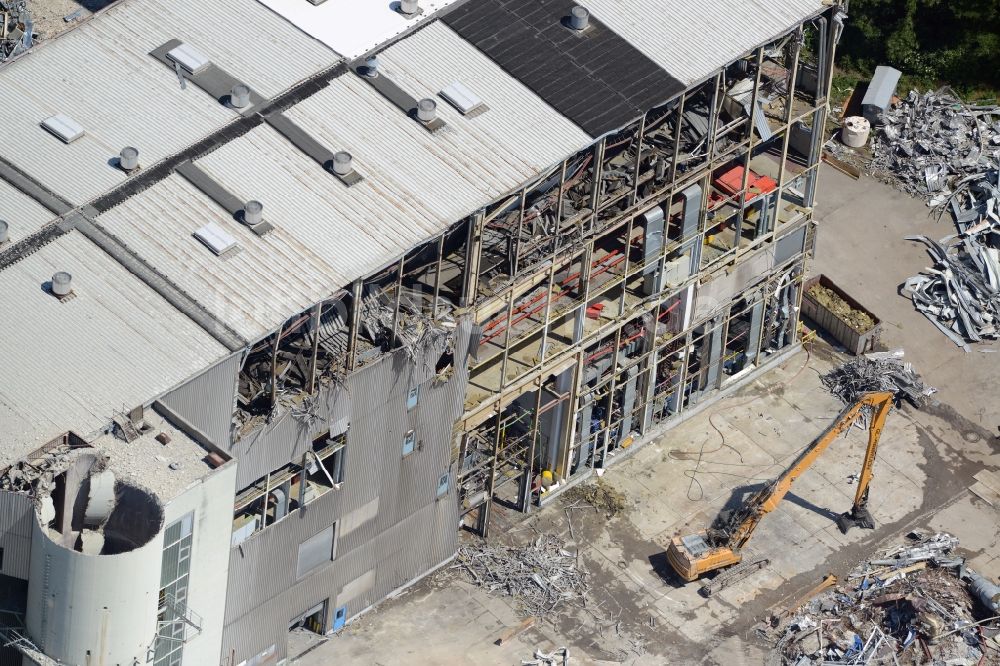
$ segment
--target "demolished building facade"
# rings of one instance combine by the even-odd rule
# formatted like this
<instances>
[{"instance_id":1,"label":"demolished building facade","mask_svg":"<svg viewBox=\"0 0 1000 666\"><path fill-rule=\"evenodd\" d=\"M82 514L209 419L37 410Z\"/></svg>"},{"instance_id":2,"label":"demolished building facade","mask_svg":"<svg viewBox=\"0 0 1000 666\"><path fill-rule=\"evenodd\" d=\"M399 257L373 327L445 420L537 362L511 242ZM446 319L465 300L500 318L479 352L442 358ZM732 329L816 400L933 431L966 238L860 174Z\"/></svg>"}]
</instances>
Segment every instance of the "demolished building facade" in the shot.
<instances>
[{"instance_id":1,"label":"demolished building facade","mask_svg":"<svg viewBox=\"0 0 1000 666\"><path fill-rule=\"evenodd\" d=\"M97 656L112 663L257 665L284 660L290 627L328 633L455 556L460 526L488 536L495 501L528 512L780 359L796 347L804 263L816 240L812 210L840 7L800 0L776 8L757 3L724 3L725 35L694 6L641 0L424 2L413 16L377 3L174 2L170 6L123 0L0 68L0 95L7 96L9 149L0 159L0 332L17 354L0 389L0 510L6 659L83 664Z\"/></svg>"}]
</instances>

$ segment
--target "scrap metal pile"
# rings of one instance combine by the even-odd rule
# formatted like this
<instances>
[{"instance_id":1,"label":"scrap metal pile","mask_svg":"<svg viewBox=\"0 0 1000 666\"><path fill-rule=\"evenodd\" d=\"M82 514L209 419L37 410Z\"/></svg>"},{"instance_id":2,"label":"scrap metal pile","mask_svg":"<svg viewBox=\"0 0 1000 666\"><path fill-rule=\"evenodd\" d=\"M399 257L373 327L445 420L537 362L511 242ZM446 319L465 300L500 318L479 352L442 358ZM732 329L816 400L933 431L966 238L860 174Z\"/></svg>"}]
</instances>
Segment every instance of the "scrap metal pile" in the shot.
<instances>
[{"instance_id":1,"label":"scrap metal pile","mask_svg":"<svg viewBox=\"0 0 1000 666\"><path fill-rule=\"evenodd\" d=\"M903 361L903 350L899 349L889 352L878 352L859 357L835 368L820 378L823 385L846 405L854 404L865 393L884 391L891 391L899 398L905 398L918 408L925 397L934 393L935 389L925 386L920 377L913 369L912 364Z\"/></svg>"},{"instance_id":2,"label":"scrap metal pile","mask_svg":"<svg viewBox=\"0 0 1000 666\"><path fill-rule=\"evenodd\" d=\"M1000 106L968 106L948 88L921 95L913 92L899 105L886 111L881 117L883 124L873 142L872 172L911 194L922 197L941 214L950 212L959 234L946 237L936 243L923 236L908 237L926 244L935 266L906 281L904 292L921 312L956 344L969 352L967 343L998 338L997 323L1000 313Z\"/></svg>"},{"instance_id":3,"label":"scrap metal pile","mask_svg":"<svg viewBox=\"0 0 1000 666\"><path fill-rule=\"evenodd\" d=\"M493 595L513 597L522 616L545 616L567 602L584 599L589 590L584 573L578 568L576 555L564 549L564 543L551 535L542 535L529 545L521 547L490 546L485 544L460 547L457 554L458 563L452 567L464 570L470 580Z\"/></svg>"},{"instance_id":4,"label":"scrap metal pile","mask_svg":"<svg viewBox=\"0 0 1000 666\"><path fill-rule=\"evenodd\" d=\"M0 63L29 49L33 43L33 24L30 11L27 5L27 0L0 0Z\"/></svg>"},{"instance_id":5,"label":"scrap metal pile","mask_svg":"<svg viewBox=\"0 0 1000 666\"><path fill-rule=\"evenodd\" d=\"M770 663L791 666L807 666L813 664L879 664L903 666L914 664L947 664L951 666L972 666L1000 662L1000 645L995 640L1000 631L995 604L1000 598L1000 590L973 571L965 569L963 560L953 555L959 539L944 533L924 536L913 533L911 545L894 548L862 564L852 572L844 583L827 591L785 615L785 620L759 627L757 632L775 644Z\"/></svg>"}]
</instances>

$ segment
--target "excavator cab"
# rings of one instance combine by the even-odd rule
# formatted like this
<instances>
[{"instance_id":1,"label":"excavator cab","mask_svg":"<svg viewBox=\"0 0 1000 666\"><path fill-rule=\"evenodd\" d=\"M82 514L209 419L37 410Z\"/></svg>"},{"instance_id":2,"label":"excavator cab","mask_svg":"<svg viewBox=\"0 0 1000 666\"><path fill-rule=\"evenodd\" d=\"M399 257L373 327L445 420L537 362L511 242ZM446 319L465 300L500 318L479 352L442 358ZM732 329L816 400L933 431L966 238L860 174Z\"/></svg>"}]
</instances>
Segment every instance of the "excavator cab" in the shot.
<instances>
[{"instance_id":1,"label":"excavator cab","mask_svg":"<svg viewBox=\"0 0 1000 666\"><path fill-rule=\"evenodd\" d=\"M668 561L676 573L686 582L692 582L705 573L739 563L742 558L742 554L727 547L713 547L708 544L706 532L700 532L695 534L673 537L666 553Z\"/></svg>"}]
</instances>

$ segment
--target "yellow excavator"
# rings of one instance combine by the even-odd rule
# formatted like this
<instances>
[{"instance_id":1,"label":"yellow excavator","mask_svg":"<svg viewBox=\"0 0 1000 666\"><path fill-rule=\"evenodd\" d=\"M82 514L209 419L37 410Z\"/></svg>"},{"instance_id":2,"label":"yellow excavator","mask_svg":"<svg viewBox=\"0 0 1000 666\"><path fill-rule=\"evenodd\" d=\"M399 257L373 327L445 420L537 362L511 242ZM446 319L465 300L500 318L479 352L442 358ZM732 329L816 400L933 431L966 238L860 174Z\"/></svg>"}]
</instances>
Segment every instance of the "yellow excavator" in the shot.
<instances>
[{"instance_id":1,"label":"yellow excavator","mask_svg":"<svg viewBox=\"0 0 1000 666\"><path fill-rule=\"evenodd\" d=\"M762 518L777 507L796 479L808 469L836 437L852 426L867 408L871 408L867 449L865 454L852 509L838 518L837 522L841 531L845 533L853 526L871 529L876 525L868 509L868 491L880 435L894 398L893 392L874 392L866 394L841 412L837 420L809 445L794 461L782 475L757 492L735 510L722 512L709 529L690 535L674 537L667 550L667 557L672 567L683 580L690 582L704 574L740 563L742 558L742 548L751 537Z\"/></svg>"}]
</instances>

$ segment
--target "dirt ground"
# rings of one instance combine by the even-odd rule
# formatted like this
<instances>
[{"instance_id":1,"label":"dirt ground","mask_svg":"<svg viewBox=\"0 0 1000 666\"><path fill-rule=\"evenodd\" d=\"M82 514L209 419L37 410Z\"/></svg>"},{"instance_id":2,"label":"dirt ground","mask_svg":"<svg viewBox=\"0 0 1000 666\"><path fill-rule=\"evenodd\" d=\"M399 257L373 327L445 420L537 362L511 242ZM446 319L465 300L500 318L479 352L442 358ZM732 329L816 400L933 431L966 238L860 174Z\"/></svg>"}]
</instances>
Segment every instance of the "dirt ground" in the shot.
<instances>
[{"instance_id":1,"label":"dirt ground","mask_svg":"<svg viewBox=\"0 0 1000 666\"><path fill-rule=\"evenodd\" d=\"M31 11L36 36L39 42L47 41L73 27L90 15L111 4L115 0L29 0L28 6ZM75 17L68 21L64 19L70 16Z\"/></svg>"},{"instance_id":2,"label":"dirt ground","mask_svg":"<svg viewBox=\"0 0 1000 666\"><path fill-rule=\"evenodd\" d=\"M871 506L878 528L839 533L833 519L853 501L852 475L859 471L865 433L854 429L799 479L780 507L763 520L750 545L755 555L770 558L770 566L706 599L697 593L698 583L682 585L670 571L663 549L671 536L705 527L722 507L776 476L840 411L841 405L820 386L819 376L847 358L821 339L735 394L652 440L606 473L602 479L625 498L625 509L611 517L570 495L527 517L503 512L493 532L498 543L525 544L541 532L560 536L588 574L591 590L585 609L572 605L541 620L501 647L494 644L500 633L522 621L509 600L490 596L449 566L365 615L293 662L307 666L333 663L372 664L519 664L536 650L568 646L572 664L761 664L771 648L755 637L752 626L817 584L829 572L842 575L881 546L895 543L912 530L946 530L961 538L960 552L978 572L1000 571L1000 524L998 510L968 491L978 470L1000 468L1000 444L996 437L1000 400L989 387L999 367L994 354L962 354L895 292L899 283L927 262L901 238L909 232L944 236L950 230L927 219L923 206L874 182L854 182L824 167L820 192L826 205L821 218L820 255L812 272L824 272L887 323L884 344L904 347L927 383L941 390L921 411L905 405L891 413L883 437L871 492Z\"/></svg>"}]
</instances>

